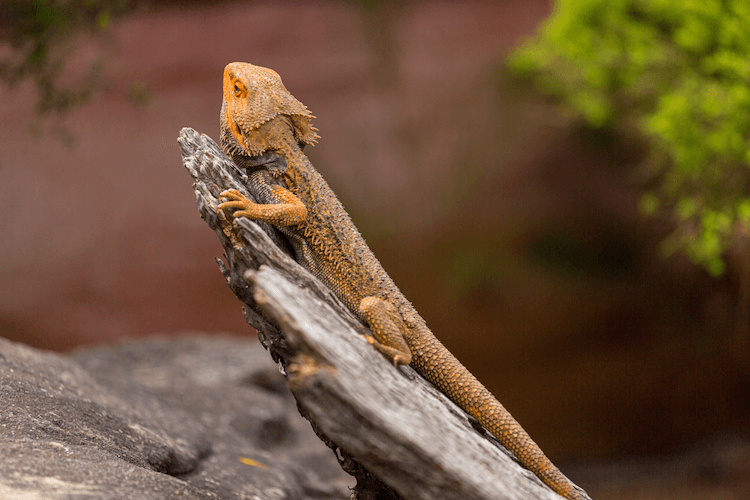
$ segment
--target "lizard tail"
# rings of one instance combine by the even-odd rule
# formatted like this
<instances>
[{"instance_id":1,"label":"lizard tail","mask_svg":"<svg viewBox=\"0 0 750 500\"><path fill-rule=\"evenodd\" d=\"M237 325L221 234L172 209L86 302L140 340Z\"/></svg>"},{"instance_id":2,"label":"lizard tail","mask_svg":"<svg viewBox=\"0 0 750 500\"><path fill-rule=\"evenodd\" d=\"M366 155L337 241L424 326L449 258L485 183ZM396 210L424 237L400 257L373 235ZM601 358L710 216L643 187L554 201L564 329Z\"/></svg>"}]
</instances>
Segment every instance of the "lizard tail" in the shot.
<instances>
[{"instance_id":1,"label":"lizard tail","mask_svg":"<svg viewBox=\"0 0 750 500\"><path fill-rule=\"evenodd\" d=\"M460 407L475 418L518 458L521 463L557 493L570 500L590 500L589 496L581 489L573 484L546 456L528 434L506 409L432 334L419 336L421 345L416 349L412 348L413 358L410 365L445 394Z\"/></svg>"}]
</instances>

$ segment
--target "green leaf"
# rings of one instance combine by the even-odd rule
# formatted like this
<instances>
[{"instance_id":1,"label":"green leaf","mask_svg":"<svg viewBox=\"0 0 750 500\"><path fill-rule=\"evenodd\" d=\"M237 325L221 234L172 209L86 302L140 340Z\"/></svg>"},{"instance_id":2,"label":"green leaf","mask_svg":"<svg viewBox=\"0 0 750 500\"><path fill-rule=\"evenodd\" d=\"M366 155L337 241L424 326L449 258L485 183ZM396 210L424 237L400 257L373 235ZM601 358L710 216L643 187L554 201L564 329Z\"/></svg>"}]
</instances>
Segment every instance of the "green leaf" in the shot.
<instances>
[{"instance_id":1,"label":"green leaf","mask_svg":"<svg viewBox=\"0 0 750 500\"><path fill-rule=\"evenodd\" d=\"M662 247L671 250L682 249L695 262L714 274L723 272L722 254L732 241L737 222L750 223L750 210L746 196L750 178L750 1L739 0L560 0L538 33L515 51L510 60L515 69L532 78L540 90L556 96L593 128L605 127L642 137L649 146L649 157L644 160L660 183L641 197L639 207L642 213L651 215L670 210L678 226Z\"/></svg>"}]
</instances>

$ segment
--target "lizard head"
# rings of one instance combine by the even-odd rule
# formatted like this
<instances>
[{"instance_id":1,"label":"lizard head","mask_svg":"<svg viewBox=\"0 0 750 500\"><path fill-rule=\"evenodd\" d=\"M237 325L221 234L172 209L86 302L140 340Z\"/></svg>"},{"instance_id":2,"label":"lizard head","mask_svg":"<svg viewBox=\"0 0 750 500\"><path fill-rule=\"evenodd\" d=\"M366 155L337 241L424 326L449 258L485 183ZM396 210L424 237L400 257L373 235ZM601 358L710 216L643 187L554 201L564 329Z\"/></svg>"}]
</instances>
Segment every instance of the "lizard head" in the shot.
<instances>
[{"instance_id":1,"label":"lizard head","mask_svg":"<svg viewBox=\"0 0 750 500\"><path fill-rule=\"evenodd\" d=\"M304 105L292 96L284 86L279 75L273 70L247 63L235 62L225 66L223 81L223 101L221 111L221 142L226 152L230 154L260 155L269 148L268 144L254 133L264 124L282 114L289 118L294 136L300 145L314 144L318 138L316 130L309 121L314 117Z\"/></svg>"}]
</instances>

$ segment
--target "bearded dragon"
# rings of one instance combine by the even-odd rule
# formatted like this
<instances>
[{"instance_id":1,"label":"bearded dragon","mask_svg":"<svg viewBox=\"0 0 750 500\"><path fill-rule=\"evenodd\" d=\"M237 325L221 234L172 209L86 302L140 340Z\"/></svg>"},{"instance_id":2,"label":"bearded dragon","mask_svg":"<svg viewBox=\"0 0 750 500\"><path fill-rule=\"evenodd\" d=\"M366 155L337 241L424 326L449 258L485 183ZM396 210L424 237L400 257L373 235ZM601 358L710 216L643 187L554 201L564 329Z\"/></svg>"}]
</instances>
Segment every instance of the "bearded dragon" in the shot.
<instances>
[{"instance_id":1,"label":"bearded dragon","mask_svg":"<svg viewBox=\"0 0 750 500\"><path fill-rule=\"evenodd\" d=\"M422 318L381 266L334 193L303 152L303 146L314 144L319 137L311 123L312 113L288 92L277 73L272 70L247 63L232 63L226 66L223 77L223 99L220 116L220 135L222 148L240 168L247 169L248 187L261 203L255 203L236 190L222 191L218 209L232 216L270 223L288 238L298 263L323 282L359 320L369 326L374 336L367 340L395 365L409 365L483 425L530 470L555 491L570 500L583 500L589 497L565 477L503 406L433 335Z\"/></svg>"}]
</instances>

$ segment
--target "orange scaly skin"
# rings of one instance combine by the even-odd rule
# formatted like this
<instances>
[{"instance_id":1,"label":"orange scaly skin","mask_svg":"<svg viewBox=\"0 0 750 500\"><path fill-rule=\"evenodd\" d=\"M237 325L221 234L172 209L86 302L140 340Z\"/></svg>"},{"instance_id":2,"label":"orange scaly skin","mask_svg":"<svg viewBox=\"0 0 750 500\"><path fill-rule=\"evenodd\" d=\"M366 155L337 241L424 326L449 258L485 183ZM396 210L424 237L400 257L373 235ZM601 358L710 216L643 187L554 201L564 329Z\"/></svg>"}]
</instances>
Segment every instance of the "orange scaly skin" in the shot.
<instances>
[{"instance_id":1,"label":"orange scaly skin","mask_svg":"<svg viewBox=\"0 0 750 500\"><path fill-rule=\"evenodd\" d=\"M246 63L231 63L225 68L221 117L221 142L223 148L239 166L257 167L249 170L249 187L262 203L254 203L235 190L224 191L219 210L235 209L234 217L243 216L275 225L291 242L297 261L330 288L359 319L369 326L376 338L368 340L395 364L409 364L485 427L529 469L556 492L571 500L586 500L588 496L568 480L549 460L531 438L491 393L436 339L412 305L401 293L367 245L336 196L302 151L302 147L315 142L318 137L310 123L311 113L285 89L279 76L271 70Z\"/></svg>"}]
</instances>

